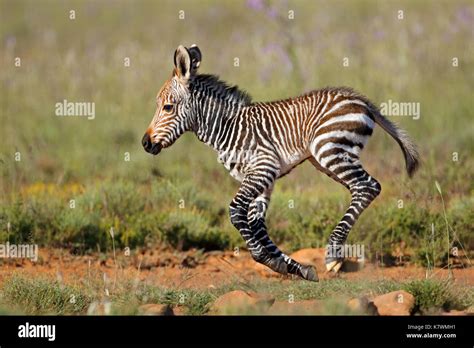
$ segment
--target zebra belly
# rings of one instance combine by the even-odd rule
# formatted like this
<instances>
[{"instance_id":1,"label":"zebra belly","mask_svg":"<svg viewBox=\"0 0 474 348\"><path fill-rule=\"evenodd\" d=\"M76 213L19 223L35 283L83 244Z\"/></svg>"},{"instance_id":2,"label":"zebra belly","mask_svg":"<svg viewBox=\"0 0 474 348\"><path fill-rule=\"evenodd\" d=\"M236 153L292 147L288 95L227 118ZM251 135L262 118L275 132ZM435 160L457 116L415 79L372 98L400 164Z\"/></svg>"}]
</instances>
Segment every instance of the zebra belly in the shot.
<instances>
[{"instance_id":1,"label":"zebra belly","mask_svg":"<svg viewBox=\"0 0 474 348\"><path fill-rule=\"evenodd\" d=\"M232 177L240 182L242 181L244 176L242 170L242 163L239 163L240 159L239 160L233 156L229 155L225 152L220 152L217 159L219 163L223 164L223 165L229 172L229 173Z\"/></svg>"},{"instance_id":2,"label":"zebra belly","mask_svg":"<svg viewBox=\"0 0 474 348\"><path fill-rule=\"evenodd\" d=\"M243 173L240 172L237 168L233 168L233 169L229 171L229 173L232 177L240 182L243 180Z\"/></svg>"},{"instance_id":3,"label":"zebra belly","mask_svg":"<svg viewBox=\"0 0 474 348\"><path fill-rule=\"evenodd\" d=\"M280 173L278 177L281 177L287 174L297 166L305 161L310 155L310 153L296 153L280 161Z\"/></svg>"}]
</instances>

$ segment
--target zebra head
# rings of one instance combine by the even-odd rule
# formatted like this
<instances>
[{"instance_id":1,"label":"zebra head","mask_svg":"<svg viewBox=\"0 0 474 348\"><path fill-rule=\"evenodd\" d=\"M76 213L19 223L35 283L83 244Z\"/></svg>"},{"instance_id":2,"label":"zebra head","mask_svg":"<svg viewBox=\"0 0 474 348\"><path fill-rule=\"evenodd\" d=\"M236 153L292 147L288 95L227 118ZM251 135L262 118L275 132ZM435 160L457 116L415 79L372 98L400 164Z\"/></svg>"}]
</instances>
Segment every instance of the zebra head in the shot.
<instances>
[{"instance_id":1,"label":"zebra head","mask_svg":"<svg viewBox=\"0 0 474 348\"><path fill-rule=\"evenodd\" d=\"M142 144L145 150L153 155L157 155L162 149L172 145L183 133L191 129L194 118L193 104L189 87L190 81L196 74L201 61L202 56L198 47L194 45L189 48L180 45L174 53L174 67L172 75L165 83L160 90L156 98L157 107L153 118L142 140Z\"/></svg>"}]
</instances>

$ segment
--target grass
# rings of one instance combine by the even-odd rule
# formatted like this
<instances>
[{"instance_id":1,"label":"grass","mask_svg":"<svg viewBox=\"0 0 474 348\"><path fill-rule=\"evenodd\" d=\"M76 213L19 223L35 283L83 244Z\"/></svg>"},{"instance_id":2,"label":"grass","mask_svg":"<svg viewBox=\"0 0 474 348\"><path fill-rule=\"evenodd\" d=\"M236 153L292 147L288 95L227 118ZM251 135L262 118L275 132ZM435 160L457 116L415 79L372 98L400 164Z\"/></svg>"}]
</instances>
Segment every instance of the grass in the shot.
<instances>
[{"instance_id":1,"label":"grass","mask_svg":"<svg viewBox=\"0 0 474 348\"><path fill-rule=\"evenodd\" d=\"M0 224L6 226L9 222L11 227L0 232L0 239L16 243L36 243L42 246L69 248L77 253L86 253L96 249L108 250L112 247L109 232L113 226L117 248L135 248L145 245L160 243L182 250L197 248L205 250L219 250L245 246L238 233L229 222L226 205L213 200L205 192L189 187L185 181L175 183L163 178L151 183L139 185L122 180L86 186L68 185L59 186L38 184L27 186L11 205L0 206ZM402 241L411 247L405 254L414 262L426 265L428 256L431 264L439 266L446 263L446 234L443 230L445 222L442 212L433 206L420 207L408 201L401 210L395 203L387 202L375 206L367 211L351 235L349 242L367 245L367 257L374 258L377 251L391 255ZM302 248L324 246L333 226L343 213L343 207L337 199L314 199L313 191L298 194L297 207L291 208L288 204L292 193L275 193L268 219L271 236L289 252ZM474 247L474 237L468 233L472 227L472 200L454 201L446 216L454 231L459 231L458 236L468 251ZM432 224L436 235L432 236Z\"/></svg>"},{"instance_id":2,"label":"grass","mask_svg":"<svg viewBox=\"0 0 474 348\"><path fill-rule=\"evenodd\" d=\"M7 301L22 309L23 313L32 315L43 314L51 314L60 315L84 313L91 301L89 297L77 288L62 284L58 282L40 278L33 280L30 278L15 276L4 284L2 291L2 301Z\"/></svg>"},{"instance_id":3,"label":"grass","mask_svg":"<svg viewBox=\"0 0 474 348\"><path fill-rule=\"evenodd\" d=\"M419 145L424 165L413 181L408 181L403 173L402 157L396 144L378 130L363 155L367 168L383 185L383 193L360 220L350 238L351 242L364 243L373 257L377 251L389 254L400 240L409 246L414 261L424 264L435 248L434 264L444 264L448 236L442 236L443 206L433 186L437 179L443 188L447 214L453 231L468 250L473 249L472 178L472 127L466 127L472 120L472 46L465 45L471 36L469 17L474 11L468 1L429 3L422 1L401 1L399 7L405 9L406 18L398 21L394 4L369 1L328 3L300 2L290 4L297 16L291 23L285 17L287 10L282 4L271 3L263 10L252 9L245 1L222 4L210 1L207 7L189 1L164 1L159 5L160 21L151 27L144 24L156 10L156 4L143 1L131 11L127 2L116 2L105 11L105 4L90 2L71 2L78 15L72 22L63 3L51 1L38 10L33 1L2 1L3 12L1 38L4 45L2 60L8 63L21 56L24 65L7 64L0 74L4 86L0 105L4 119L2 130L0 200L0 240L20 241L31 240L43 245L66 247L84 251L109 247L106 231L112 227L117 231L118 247L165 242L177 248L225 249L244 245L228 220L228 206L238 186L216 161L214 153L188 133L170 149L153 159L140 148L140 139L154 112L153 96L172 69L172 53L178 43L198 42L205 56L201 69L248 88L258 101L285 97L327 85L350 85L377 101L395 100L420 102L422 112L421 119L397 118ZM350 197L344 189L306 164L277 183L269 214L268 223L273 239L290 251L304 247L324 245L330 232L342 215ZM95 101L97 117L92 121L54 117L54 103L62 99ZM218 32L200 24L211 12L215 15ZM427 240L433 223L437 234L436 243ZM350 67L342 68L341 57L350 57ZM188 16L181 22L176 15L183 8ZM123 57L131 57L132 66L123 67ZM452 56L458 57L460 64L455 68L450 64ZM255 39L251 48L243 38L249 35ZM168 37L161 47L156 42L155 37ZM234 57L239 57L240 67L234 67ZM430 40L419 38L430 31ZM404 209L397 208L400 200L404 201ZM289 209L289 200L293 201L295 208ZM440 57L429 52L444 52Z\"/></svg>"},{"instance_id":4,"label":"grass","mask_svg":"<svg viewBox=\"0 0 474 348\"><path fill-rule=\"evenodd\" d=\"M415 308L425 314L436 313L442 309L446 310L455 309L463 309L473 305L474 303L474 292L470 289L455 286L454 284L448 281L437 281L426 279L428 280L414 280L404 285L403 289L415 296Z\"/></svg>"},{"instance_id":5,"label":"grass","mask_svg":"<svg viewBox=\"0 0 474 348\"><path fill-rule=\"evenodd\" d=\"M351 298L366 296L372 297L392 291L403 289L415 296L415 311L425 314L438 313L443 310L458 309L462 310L474 304L474 290L469 287L460 287L449 281L433 280L417 280L405 282L399 282L391 280L373 280L369 281L336 279L315 284L302 281L289 282L273 281L260 281L244 285L236 283L212 289L203 290L163 288L127 280L120 280L108 297L104 297L103 284L99 278L91 284L66 285L59 281L41 277L29 277L15 275L5 280L0 290L0 311L6 314L16 313L35 314L56 314L60 315L71 314L104 314L103 310L104 303L108 303L110 308L105 314L118 315L137 315L139 306L148 303L158 303L184 307L186 315L205 315L213 301L222 294L234 290L250 290L271 295L278 301L289 301L290 297L295 302L306 300L321 300L323 305L322 314L336 315L352 313L345 303Z\"/></svg>"}]
</instances>

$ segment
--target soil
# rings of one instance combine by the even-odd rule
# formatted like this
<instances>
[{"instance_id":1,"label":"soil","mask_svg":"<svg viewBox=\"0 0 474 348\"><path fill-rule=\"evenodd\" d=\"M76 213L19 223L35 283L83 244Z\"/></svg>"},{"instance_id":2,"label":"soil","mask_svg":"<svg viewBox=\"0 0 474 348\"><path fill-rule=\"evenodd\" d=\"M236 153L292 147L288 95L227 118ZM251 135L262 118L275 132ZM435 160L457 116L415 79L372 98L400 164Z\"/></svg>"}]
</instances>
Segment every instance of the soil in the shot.
<instances>
[{"instance_id":1,"label":"soil","mask_svg":"<svg viewBox=\"0 0 474 348\"><path fill-rule=\"evenodd\" d=\"M110 279L138 279L152 285L173 288L187 288L198 289L215 288L238 281L244 283L273 278L291 282L291 276L282 276L253 261L248 252L218 251L203 253L197 250L179 252L161 248L133 252L127 256L118 251L116 258L111 257L105 258L104 254L72 255L68 250L54 249L40 249L38 261L23 260L0 260L0 287L4 279L13 274L23 274L35 277L42 275L59 278L69 284L74 284L84 278L102 276L105 272ZM385 279L400 281L426 278L426 268L409 264L393 267L383 267L379 264L367 262L363 265L348 261L338 275L325 272L324 249L306 249L300 261L308 263L308 255L312 257L312 263L316 265L320 281L325 281L332 278L376 280ZM455 282L464 285L474 286L474 267L456 268L452 270ZM432 271L432 277L445 280L449 275L449 270L438 268ZM298 261L299 250L294 256Z\"/></svg>"}]
</instances>

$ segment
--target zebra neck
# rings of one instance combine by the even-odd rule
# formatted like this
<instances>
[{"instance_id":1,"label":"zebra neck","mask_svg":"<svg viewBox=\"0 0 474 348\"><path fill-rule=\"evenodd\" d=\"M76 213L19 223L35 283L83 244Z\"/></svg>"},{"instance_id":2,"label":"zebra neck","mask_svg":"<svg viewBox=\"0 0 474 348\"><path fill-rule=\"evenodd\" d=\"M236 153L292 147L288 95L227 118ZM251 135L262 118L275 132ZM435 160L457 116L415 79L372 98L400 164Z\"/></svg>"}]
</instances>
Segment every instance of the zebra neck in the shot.
<instances>
[{"instance_id":1,"label":"zebra neck","mask_svg":"<svg viewBox=\"0 0 474 348\"><path fill-rule=\"evenodd\" d=\"M231 135L232 130L236 130L234 126L242 113L244 106L225 102L211 98L199 103L194 131L199 140L219 151L223 149L227 138Z\"/></svg>"}]
</instances>

